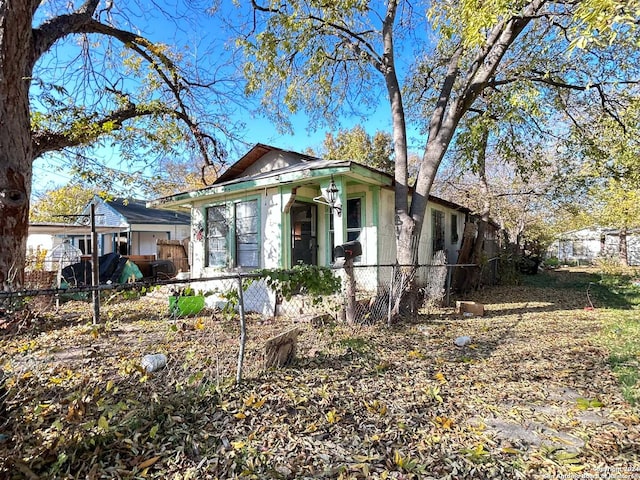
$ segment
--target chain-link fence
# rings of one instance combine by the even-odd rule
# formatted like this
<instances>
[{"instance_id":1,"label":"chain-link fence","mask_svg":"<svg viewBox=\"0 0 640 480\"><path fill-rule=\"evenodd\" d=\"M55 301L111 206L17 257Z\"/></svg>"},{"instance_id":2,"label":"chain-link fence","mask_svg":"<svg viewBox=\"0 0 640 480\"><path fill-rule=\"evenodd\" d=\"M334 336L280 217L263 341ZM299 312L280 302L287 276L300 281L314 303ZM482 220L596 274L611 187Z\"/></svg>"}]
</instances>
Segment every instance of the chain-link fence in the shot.
<instances>
[{"instance_id":1,"label":"chain-link fence","mask_svg":"<svg viewBox=\"0 0 640 480\"><path fill-rule=\"evenodd\" d=\"M266 276L253 273L237 273L197 279L178 279L60 288L56 286L60 276L55 272L31 271L26 276L25 289L11 292L0 292L0 331L7 335L28 331L35 325L35 331L47 331L62 325L72 325L91 336L83 347L69 345L84 362L98 356L94 344L111 325L121 323L132 329L149 329L148 335L142 332L134 355L127 354L128 359L158 350L173 350L174 355L189 363L185 353L170 345L178 340L198 338L198 343L216 352L208 366L214 378L240 378L244 367L253 374L264 368L265 340L295 328L300 323L320 325L347 320L357 323L393 323L404 316L426 311L437 306L449 305L453 273L457 270L478 270L478 265L447 265L443 261L429 265L409 266L389 265L355 266L351 269L335 268L331 272L342 280L342 288L339 292L321 297L301 293L284 296L270 285ZM491 282L495 280L495 262L490 262L481 269L480 281ZM346 282L353 282L351 293L355 312L347 316ZM252 325L260 325L260 339L252 337ZM409 303L411 312L401 309L404 303ZM408 299L404 295L408 291L412 294Z\"/></svg>"}]
</instances>

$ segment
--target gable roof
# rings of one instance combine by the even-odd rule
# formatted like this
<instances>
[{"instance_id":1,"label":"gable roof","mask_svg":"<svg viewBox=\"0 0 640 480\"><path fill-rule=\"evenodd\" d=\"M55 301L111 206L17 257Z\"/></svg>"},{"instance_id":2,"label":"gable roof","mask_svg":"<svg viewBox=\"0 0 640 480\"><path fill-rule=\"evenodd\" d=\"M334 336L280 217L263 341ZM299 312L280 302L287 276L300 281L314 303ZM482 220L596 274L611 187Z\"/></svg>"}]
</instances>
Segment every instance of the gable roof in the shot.
<instances>
[{"instance_id":1,"label":"gable roof","mask_svg":"<svg viewBox=\"0 0 640 480\"><path fill-rule=\"evenodd\" d=\"M313 181L320 178L348 174L350 177L393 188L395 181L392 175L372 167L349 160L325 160L312 156L259 143L252 148L236 162L232 165L211 185L196 191L186 192L153 200L147 205L167 205L176 206L188 204L193 200L211 195L227 193L245 188L261 188L290 183L300 183L306 180ZM252 169L264 155L277 152L289 155L290 164L272 169ZM461 205L430 195L429 201L463 213L470 213L470 209Z\"/></svg>"},{"instance_id":2,"label":"gable roof","mask_svg":"<svg viewBox=\"0 0 640 480\"><path fill-rule=\"evenodd\" d=\"M146 200L134 199L125 199L119 198L111 200L104 200L108 205L119 213L126 219L129 224L175 224L190 225L190 215L172 211L146 207Z\"/></svg>"},{"instance_id":3,"label":"gable roof","mask_svg":"<svg viewBox=\"0 0 640 480\"><path fill-rule=\"evenodd\" d=\"M320 160L319 158L304 154L260 143L253 146L245 155L244 155L217 178L213 185L224 183L240 176L250 167L256 163L261 157L270 152L280 152L293 155L301 162L314 161Z\"/></svg>"},{"instance_id":4,"label":"gable roof","mask_svg":"<svg viewBox=\"0 0 640 480\"><path fill-rule=\"evenodd\" d=\"M124 198L106 199L96 196L92 201L97 202L96 213L96 224L102 226L119 226L141 224L166 225L190 225L190 216L189 214L155 208L147 208L145 200ZM89 215L91 202L84 208L83 215Z\"/></svg>"}]
</instances>

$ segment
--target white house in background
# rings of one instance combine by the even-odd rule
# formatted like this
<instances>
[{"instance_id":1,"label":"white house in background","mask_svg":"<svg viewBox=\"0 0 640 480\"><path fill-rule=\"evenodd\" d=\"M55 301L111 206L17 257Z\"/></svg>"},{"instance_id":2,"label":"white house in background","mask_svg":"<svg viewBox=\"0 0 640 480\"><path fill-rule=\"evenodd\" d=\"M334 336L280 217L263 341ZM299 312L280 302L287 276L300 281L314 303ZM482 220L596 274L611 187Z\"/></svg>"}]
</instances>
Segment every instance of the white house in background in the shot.
<instances>
[{"instance_id":1,"label":"white house in background","mask_svg":"<svg viewBox=\"0 0 640 480\"><path fill-rule=\"evenodd\" d=\"M620 249L620 243L619 230L599 227L592 227L565 232L559 235L549 248L547 253L548 257L557 257L562 263L591 263L598 258L605 257L619 257ZM640 232L633 231L627 234L627 248L629 265L640 265Z\"/></svg>"},{"instance_id":2,"label":"white house in background","mask_svg":"<svg viewBox=\"0 0 640 480\"><path fill-rule=\"evenodd\" d=\"M183 213L154 208L147 208L145 200L120 198L110 199L95 196L82 212L86 225L91 209L91 203L95 203L95 223L97 228L110 231L98 235L98 255L115 252L125 255L157 255L157 240L182 240L190 237L190 217L187 213ZM85 253L90 252L91 236L72 236L72 243Z\"/></svg>"},{"instance_id":3,"label":"white house in background","mask_svg":"<svg viewBox=\"0 0 640 480\"><path fill-rule=\"evenodd\" d=\"M190 213L192 226L191 247L191 279L206 278L233 271L250 271L260 268L290 268L298 263L328 266L333 263L334 246L358 239L362 246L362 253L356 260L355 264L373 266L372 283L382 282L380 265L392 265L396 259L394 195L394 178L386 173L350 160L330 161L258 143L227 170L209 187L154 200L147 205L156 208L182 209ZM435 251L446 250L448 262L455 263L469 209L434 197L430 197L420 240L419 263L429 264ZM337 205L341 206L341 211L327 205L329 185L336 186Z\"/></svg>"},{"instance_id":4,"label":"white house in background","mask_svg":"<svg viewBox=\"0 0 640 480\"><path fill-rule=\"evenodd\" d=\"M106 200L97 196L93 200L95 204L95 224L98 237L98 254L102 255L107 253L116 252L122 255L157 255L157 240L182 240L190 238L190 214L146 207L146 201L133 199L116 199ZM63 239L68 239L72 245L78 248L85 254L91 254L91 231L89 217L91 207L89 202L82 213L82 220L71 224L38 222L30 224L27 245L27 253L34 254L38 251L49 251L62 243Z\"/></svg>"}]
</instances>

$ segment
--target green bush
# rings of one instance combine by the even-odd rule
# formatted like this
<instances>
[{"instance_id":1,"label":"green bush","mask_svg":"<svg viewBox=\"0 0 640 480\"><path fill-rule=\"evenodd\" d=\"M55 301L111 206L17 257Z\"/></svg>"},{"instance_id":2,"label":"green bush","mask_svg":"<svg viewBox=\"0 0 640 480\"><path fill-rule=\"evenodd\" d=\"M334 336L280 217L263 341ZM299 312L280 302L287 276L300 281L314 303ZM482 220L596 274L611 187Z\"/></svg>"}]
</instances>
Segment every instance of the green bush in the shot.
<instances>
[{"instance_id":1,"label":"green bush","mask_svg":"<svg viewBox=\"0 0 640 480\"><path fill-rule=\"evenodd\" d=\"M553 268L557 268L560 264L560 262L558 258L554 256L544 260L544 265L547 267Z\"/></svg>"},{"instance_id":2,"label":"green bush","mask_svg":"<svg viewBox=\"0 0 640 480\"><path fill-rule=\"evenodd\" d=\"M276 294L288 300L294 295L301 294L312 296L314 306L321 303L323 296L335 294L341 290L341 280L333 274L332 270L326 267L300 264L288 270L282 269L263 269L255 272L266 278L267 285L274 290Z\"/></svg>"}]
</instances>

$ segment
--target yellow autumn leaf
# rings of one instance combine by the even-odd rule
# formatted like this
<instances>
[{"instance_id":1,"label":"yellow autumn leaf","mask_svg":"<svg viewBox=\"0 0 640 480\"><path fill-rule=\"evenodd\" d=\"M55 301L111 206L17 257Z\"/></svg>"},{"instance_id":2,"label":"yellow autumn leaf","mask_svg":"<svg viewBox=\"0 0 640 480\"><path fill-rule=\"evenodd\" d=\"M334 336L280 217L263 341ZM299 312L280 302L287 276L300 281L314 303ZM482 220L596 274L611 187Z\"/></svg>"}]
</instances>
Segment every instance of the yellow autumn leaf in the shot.
<instances>
[{"instance_id":1,"label":"yellow autumn leaf","mask_svg":"<svg viewBox=\"0 0 640 480\"><path fill-rule=\"evenodd\" d=\"M316 431L317 431L317 425L315 422L308 425L305 430L305 433L312 433Z\"/></svg>"},{"instance_id":2,"label":"yellow autumn leaf","mask_svg":"<svg viewBox=\"0 0 640 480\"><path fill-rule=\"evenodd\" d=\"M447 381L443 373L441 372L437 372L434 376L434 378L438 380L441 384L443 384L447 383Z\"/></svg>"},{"instance_id":3,"label":"yellow autumn leaf","mask_svg":"<svg viewBox=\"0 0 640 480\"><path fill-rule=\"evenodd\" d=\"M339 421L340 417L336 412L335 410L332 410L326 413L326 417L327 421L331 424L335 423Z\"/></svg>"},{"instance_id":4,"label":"yellow autumn leaf","mask_svg":"<svg viewBox=\"0 0 640 480\"><path fill-rule=\"evenodd\" d=\"M199 330L203 330L205 326L204 324L204 320L202 318L198 318L195 323L194 326L195 329Z\"/></svg>"},{"instance_id":5,"label":"yellow autumn leaf","mask_svg":"<svg viewBox=\"0 0 640 480\"><path fill-rule=\"evenodd\" d=\"M385 404L382 403L378 400L374 400L373 402L369 403L365 401L364 404L368 412L372 413L376 413L380 415L380 416L384 416L387 412L387 408Z\"/></svg>"},{"instance_id":6,"label":"yellow autumn leaf","mask_svg":"<svg viewBox=\"0 0 640 480\"><path fill-rule=\"evenodd\" d=\"M503 447L502 450L502 452L509 454L513 454L514 455L522 453L518 450L510 447Z\"/></svg>"},{"instance_id":7,"label":"yellow autumn leaf","mask_svg":"<svg viewBox=\"0 0 640 480\"><path fill-rule=\"evenodd\" d=\"M162 456L157 456L150 458L139 464L138 467L141 471L142 470L151 466L157 462L161 457Z\"/></svg>"},{"instance_id":8,"label":"yellow autumn leaf","mask_svg":"<svg viewBox=\"0 0 640 480\"><path fill-rule=\"evenodd\" d=\"M256 402L256 398L254 394L252 394L244 400L244 404L247 406L251 406L252 405Z\"/></svg>"},{"instance_id":9,"label":"yellow autumn leaf","mask_svg":"<svg viewBox=\"0 0 640 480\"><path fill-rule=\"evenodd\" d=\"M451 429L453 423L453 419L446 417L437 416L435 419L436 424L440 426L442 428L447 430Z\"/></svg>"},{"instance_id":10,"label":"yellow autumn leaf","mask_svg":"<svg viewBox=\"0 0 640 480\"><path fill-rule=\"evenodd\" d=\"M98 425L101 429L106 430L107 430L109 429L109 425L108 421L104 416L100 416L99 420L98 421Z\"/></svg>"},{"instance_id":11,"label":"yellow autumn leaf","mask_svg":"<svg viewBox=\"0 0 640 480\"><path fill-rule=\"evenodd\" d=\"M240 419L245 419L247 416L242 410L234 415L235 418Z\"/></svg>"},{"instance_id":12,"label":"yellow autumn leaf","mask_svg":"<svg viewBox=\"0 0 640 480\"><path fill-rule=\"evenodd\" d=\"M232 441L231 444L235 450L239 450L245 447L246 445L247 444L243 441Z\"/></svg>"}]
</instances>

